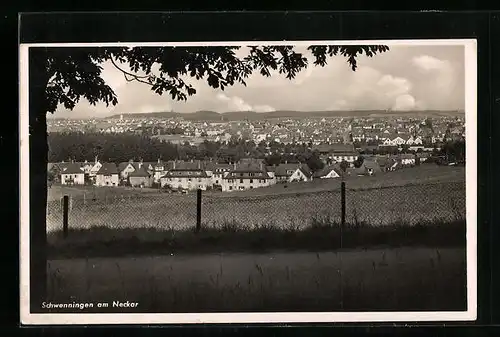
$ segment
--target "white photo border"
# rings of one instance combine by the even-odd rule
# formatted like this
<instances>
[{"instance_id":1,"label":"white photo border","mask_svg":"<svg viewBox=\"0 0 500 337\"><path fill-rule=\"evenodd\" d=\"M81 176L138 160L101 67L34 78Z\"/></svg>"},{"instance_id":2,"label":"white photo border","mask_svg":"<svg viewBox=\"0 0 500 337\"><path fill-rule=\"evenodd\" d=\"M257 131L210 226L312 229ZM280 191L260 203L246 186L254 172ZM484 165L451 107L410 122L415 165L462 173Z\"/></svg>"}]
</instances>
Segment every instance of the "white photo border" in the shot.
<instances>
[{"instance_id":1,"label":"white photo border","mask_svg":"<svg viewBox=\"0 0 500 337\"><path fill-rule=\"evenodd\" d=\"M78 325L107 324L186 324L237 323L241 324L256 323L366 323L415 322L442 322L473 321L477 320L477 131L477 39L423 39L421 40L366 40L304 41L190 42L122 43L48 43L20 44L19 82L20 88L19 136L20 155L19 159L20 171L20 311L21 323L27 325L61 325L74 324ZM362 45L365 44L378 44L392 46L400 45L425 46L464 46L465 88L466 157L466 234L467 242L466 255L467 283L467 311L403 312L270 312L248 313L157 313L153 314L135 313L108 313L98 314L90 313L70 314L66 313L60 314L54 313L34 314L30 313L30 243L29 226L30 216L29 193L29 77L29 47L121 47L148 46L152 47L169 46L226 46L279 45L307 46L312 45Z\"/></svg>"}]
</instances>

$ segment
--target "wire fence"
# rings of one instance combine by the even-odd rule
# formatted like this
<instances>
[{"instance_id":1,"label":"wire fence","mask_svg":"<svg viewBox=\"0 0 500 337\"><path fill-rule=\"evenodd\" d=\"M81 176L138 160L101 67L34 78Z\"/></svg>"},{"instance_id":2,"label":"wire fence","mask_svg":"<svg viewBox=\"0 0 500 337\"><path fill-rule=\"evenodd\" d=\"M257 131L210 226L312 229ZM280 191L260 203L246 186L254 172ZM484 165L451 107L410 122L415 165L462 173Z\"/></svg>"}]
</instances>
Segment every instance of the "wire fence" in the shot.
<instances>
[{"instance_id":1,"label":"wire fence","mask_svg":"<svg viewBox=\"0 0 500 337\"><path fill-rule=\"evenodd\" d=\"M52 232L103 227L117 230L124 229L147 228L159 230L177 230L212 227L218 228L230 226L235 229L242 228L250 229L263 226L287 229L298 229L317 224L353 224L364 223L369 225L416 224L421 222L438 221L444 222L465 219L465 182L434 183L370 189L342 187L339 181L339 188L331 191L326 191L264 195L244 195L221 192L196 191L185 194L169 193L131 194L69 196L56 200L49 201L47 205L47 231ZM341 196L344 188L345 197Z\"/></svg>"}]
</instances>

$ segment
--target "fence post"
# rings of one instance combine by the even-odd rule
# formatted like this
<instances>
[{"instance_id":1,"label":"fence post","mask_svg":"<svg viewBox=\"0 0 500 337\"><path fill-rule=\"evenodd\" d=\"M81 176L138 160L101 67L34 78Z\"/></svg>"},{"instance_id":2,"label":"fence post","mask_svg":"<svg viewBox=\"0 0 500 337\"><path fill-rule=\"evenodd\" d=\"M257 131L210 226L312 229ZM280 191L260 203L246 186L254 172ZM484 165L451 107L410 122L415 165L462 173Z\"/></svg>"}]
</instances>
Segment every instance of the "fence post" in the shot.
<instances>
[{"instance_id":1,"label":"fence post","mask_svg":"<svg viewBox=\"0 0 500 337\"><path fill-rule=\"evenodd\" d=\"M196 228L196 232L199 232L201 228L201 212L202 206L201 208L202 198L202 191L203 190L199 189L197 191L197 213Z\"/></svg>"},{"instance_id":2,"label":"fence post","mask_svg":"<svg viewBox=\"0 0 500 337\"><path fill-rule=\"evenodd\" d=\"M63 237L66 238L67 238L68 234L68 223L69 203L69 199L68 195L64 195L63 200Z\"/></svg>"},{"instance_id":3,"label":"fence post","mask_svg":"<svg viewBox=\"0 0 500 337\"><path fill-rule=\"evenodd\" d=\"M345 183L343 180L341 183L341 223L342 229L345 225L346 217L346 206Z\"/></svg>"}]
</instances>

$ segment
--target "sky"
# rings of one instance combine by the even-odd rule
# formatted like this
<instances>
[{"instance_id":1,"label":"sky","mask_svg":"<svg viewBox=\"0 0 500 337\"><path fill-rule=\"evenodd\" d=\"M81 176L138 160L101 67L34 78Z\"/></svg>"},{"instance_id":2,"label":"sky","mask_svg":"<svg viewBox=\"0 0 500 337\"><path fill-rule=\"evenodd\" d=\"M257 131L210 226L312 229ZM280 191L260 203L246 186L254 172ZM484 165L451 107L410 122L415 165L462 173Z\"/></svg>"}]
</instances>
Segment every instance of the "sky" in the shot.
<instances>
[{"instance_id":1,"label":"sky","mask_svg":"<svg viewBox=\"0 0 500 337\"><path fill-rule=\"evenodd\" d=\"M370 58L363 55L358 57L358 67L356 71L352 71L344 57L338 56L329 59L325 67L312 65L312 55L302 46L295 48L310 59L309 66L298 74L295 79L289 80L277 73L272 73L271 77L264 77L257 72L253 74L246 80L247 86L237 84L224 90L210 88L205 81L188 77L187 81L197 89L197 93L185 102L173 101L169 95L165 93L161 96L154 93L148 85L134 81L128 83L121 72L110 63L103 63L102 77L117 95L119 105L107 107L103 104L92 106L83 98L71 112L60 106L52 117L78 118L101 117L117 114L171 111L187 113L203 110L209 110L218 112L239 111L249 111L264 112L278 110L318 111L341 110L383 110L388 109L404 111L421 110L463 110L465 105L465 82L464 46L428 46L394 45L386 52ZM243 55L247 49L243 47L238 53Z\"/></svg>"}]
</instances>

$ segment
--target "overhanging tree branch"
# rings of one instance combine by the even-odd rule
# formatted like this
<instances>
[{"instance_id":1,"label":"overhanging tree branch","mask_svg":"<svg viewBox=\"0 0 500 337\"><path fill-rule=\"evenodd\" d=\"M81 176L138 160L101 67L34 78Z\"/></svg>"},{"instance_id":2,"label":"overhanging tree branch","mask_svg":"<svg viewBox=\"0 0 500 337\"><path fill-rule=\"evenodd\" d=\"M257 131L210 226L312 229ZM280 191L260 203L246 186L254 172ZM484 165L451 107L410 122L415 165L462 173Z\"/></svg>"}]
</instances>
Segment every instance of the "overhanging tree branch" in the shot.
<instances>
[{"instance_id":1,"label":"overhanging tree branch","mask_svg":"<svg viewBox=\"0 0 500 337\"><path fill-rule=\"evenodd\" d=\"M113 57L109 57L114 67L123 73L124 77L128 82L137 81L141 83L147 84L151 86L153 85L153 84L151 80L151 75L146 75L142 76L128 72L116 64L116 63L113 59ZM145 78L149 79L151 81L144 81ZM133 78L128 78L127 76L131 76Z\"/></svg>"}]
</instances>

